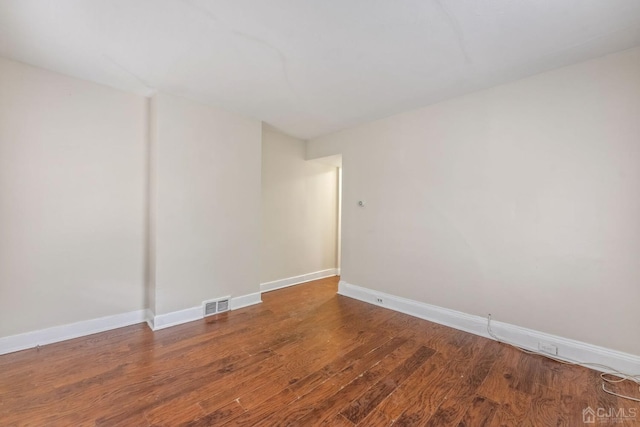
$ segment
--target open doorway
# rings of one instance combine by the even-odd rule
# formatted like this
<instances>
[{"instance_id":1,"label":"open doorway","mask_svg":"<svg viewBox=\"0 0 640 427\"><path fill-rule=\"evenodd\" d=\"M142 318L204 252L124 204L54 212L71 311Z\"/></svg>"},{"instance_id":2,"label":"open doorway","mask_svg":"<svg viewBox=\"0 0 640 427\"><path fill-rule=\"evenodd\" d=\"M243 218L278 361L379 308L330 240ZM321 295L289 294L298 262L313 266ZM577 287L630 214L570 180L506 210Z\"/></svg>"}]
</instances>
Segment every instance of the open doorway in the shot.
<instances>
[{"instance_id":1,"label":"open doorway","mask_svg":"<svg viewBox=\"0 0 640 427\"><path fill-rule=\"evenodd\" d=\"M340 154L318 158L308 161L319 162L336 168L336 249L336 271L338 276L341 276L342 258L342 181L342 155Z\"/></svg>"},{"instance_id":2,"label":"open doorway","mask_svg":"<svg viewBox=\"0 0 640 427\"><path fill-rule=\"evenodd\" d=\"M260 291L265 292L317 279L339 275L341 267L341 177L342 157L338 156L306 160L306 142L264 125L262 142L261 247L261 266Z\"/></svg>"}]
</instances>

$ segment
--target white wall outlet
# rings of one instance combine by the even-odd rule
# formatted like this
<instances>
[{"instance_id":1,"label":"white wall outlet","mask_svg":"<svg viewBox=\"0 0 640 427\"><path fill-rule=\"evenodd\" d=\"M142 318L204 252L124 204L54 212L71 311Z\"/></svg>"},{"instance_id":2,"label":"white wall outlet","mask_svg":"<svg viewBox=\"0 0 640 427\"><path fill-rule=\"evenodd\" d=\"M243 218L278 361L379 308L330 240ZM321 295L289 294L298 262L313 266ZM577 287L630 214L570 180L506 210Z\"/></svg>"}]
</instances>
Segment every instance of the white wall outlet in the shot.
<instances>
[{"instance_id":1,"label":"white wall outlet","mask_svg":"<svg viewBox=\"0 0 640 427\"><path fill-rule=\"evenodd\" d=\"M554 355L558 355L558 347L552 344L543 342L538 342L538 347L539 351L550 354Z\"/></svg>"},{"instance_id":2,"label":"white wall outlet","mask_svg":"<svg viewBox=\"0 0 640 427\"><path fill-rule=\"evenodd\" d=\"M376 296L375 301L377 304L381 304L381 306L384 302L383 303L383 298L379 297L377 297Z\"/></svg>"}]
</instances>

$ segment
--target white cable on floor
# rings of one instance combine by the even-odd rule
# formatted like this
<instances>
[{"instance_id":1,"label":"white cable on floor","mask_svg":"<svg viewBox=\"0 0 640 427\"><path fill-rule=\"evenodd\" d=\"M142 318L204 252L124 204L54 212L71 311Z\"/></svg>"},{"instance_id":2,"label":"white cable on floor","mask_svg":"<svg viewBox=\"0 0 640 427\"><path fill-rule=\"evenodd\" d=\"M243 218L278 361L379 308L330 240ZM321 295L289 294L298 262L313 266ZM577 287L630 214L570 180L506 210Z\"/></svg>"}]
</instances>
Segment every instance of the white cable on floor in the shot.
<instances>
[{"instance_id":1,"label":"white cable on floor","mask_svg":"<svg viewBox=\"0 0 640 427\"><path fill-rule=\"evenodd\" d=\"M599 375L603 381L602 386L603 391L609 394L625 399L637 402L640 402L640 398L618 394L606 388L604 383L619 383L629 381L639 385L639 392L640 390L640 375L632 375L621 372L604 364L589 362L582 362L573 360L569 358L562 359L554 357L552 355L542 352L528 350L499 338L491 329L491 314L488 314L487 333L498 342L506 344L528 354L540 355L550 359L567 365L590 366L604 368L611 372L603 372ZM607 378L607 376L611 376L618 377L618 379Z\"/></svg>"}]
</instances>

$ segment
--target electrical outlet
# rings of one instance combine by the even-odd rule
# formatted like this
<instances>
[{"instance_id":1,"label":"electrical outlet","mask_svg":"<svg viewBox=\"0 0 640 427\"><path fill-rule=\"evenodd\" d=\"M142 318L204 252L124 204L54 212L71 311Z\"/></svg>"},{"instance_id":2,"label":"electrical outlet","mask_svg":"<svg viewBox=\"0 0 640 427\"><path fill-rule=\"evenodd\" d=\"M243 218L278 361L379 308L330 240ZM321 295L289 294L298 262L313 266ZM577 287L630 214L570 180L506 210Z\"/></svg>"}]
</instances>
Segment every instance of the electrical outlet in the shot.
<instances>
[{"instance_id":1,"label":"electrical outlet","mask_svg":"<svg viewBox=\"0 0 640 427\"><path fill-rule=\"evenodd\" d=\"M380 297L376 297L376 303L378 304L382 304L384 303L382 298Z\"/></svg>"},{"instance_id":2,"label":"electrical outlet","mask_svg":"<svg viewBox=\"0 0 640 427\"><path fill-rule=\"evenodd\" d=\"M549 343L540 342L539 341L538 346L539 351L550 354L554 355L558 355L558 350L557 346L554 345Z\"/></svg>"}]
</instances>

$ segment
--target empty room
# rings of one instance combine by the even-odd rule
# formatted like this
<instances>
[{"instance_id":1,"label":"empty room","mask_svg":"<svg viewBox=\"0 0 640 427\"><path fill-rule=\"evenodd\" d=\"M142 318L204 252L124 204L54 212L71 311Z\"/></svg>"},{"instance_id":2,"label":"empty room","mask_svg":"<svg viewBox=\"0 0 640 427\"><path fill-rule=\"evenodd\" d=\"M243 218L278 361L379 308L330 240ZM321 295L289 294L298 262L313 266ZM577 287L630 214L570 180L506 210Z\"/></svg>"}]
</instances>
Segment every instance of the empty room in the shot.
<instances>
[{"instance_id":1,"label":"empty room","mask_svg":"<svg viewBox=\"0 0 640 427\"><path fill-rule=\"evenodd\" d=\"M570 426L601 425L640 426L640 0L0 0L0 426Z\"/></svg>"}]
</instances>

